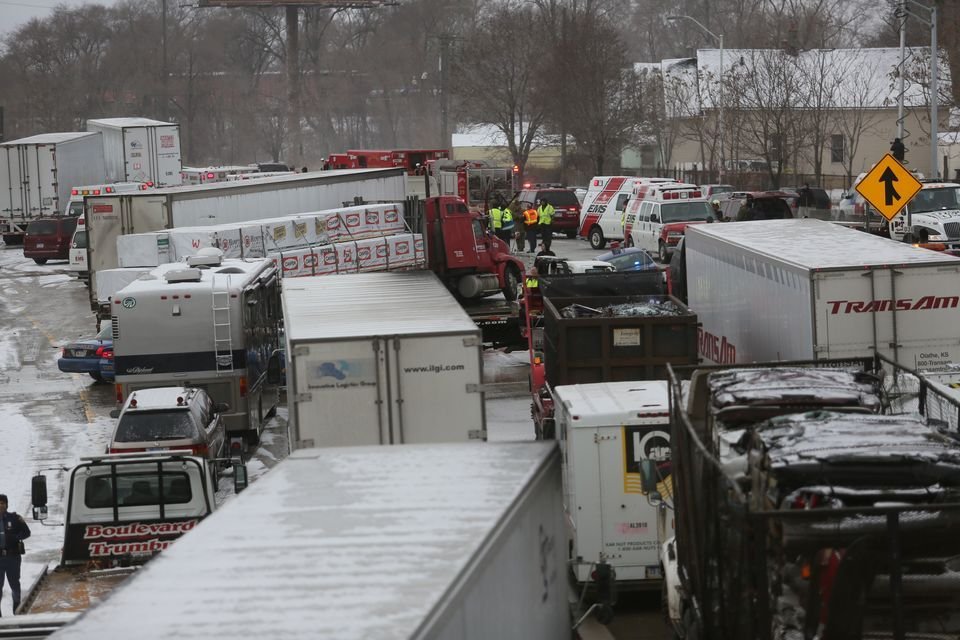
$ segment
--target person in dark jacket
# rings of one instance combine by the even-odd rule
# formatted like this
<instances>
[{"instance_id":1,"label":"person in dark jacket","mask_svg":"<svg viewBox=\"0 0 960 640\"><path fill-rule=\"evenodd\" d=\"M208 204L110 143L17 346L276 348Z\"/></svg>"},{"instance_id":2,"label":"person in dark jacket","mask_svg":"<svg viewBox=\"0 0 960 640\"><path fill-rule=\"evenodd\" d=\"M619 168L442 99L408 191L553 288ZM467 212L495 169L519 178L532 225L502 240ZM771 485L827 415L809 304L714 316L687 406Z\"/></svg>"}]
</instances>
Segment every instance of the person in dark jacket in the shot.
<instances>
[{"instance_id":1,"label":"person in dark jacket","mask_svg":"<svg viewBox=\"0 0 960 640\"><path fill-rule=\"evenodd\" d=\"M8 512L8 500L6 495L0 494L0 601L2 601L2 594L4 581L8 582L12 591L13 608L14 614L20 604L21 595L20 576L22 555L24 551L23 541L30 536L30 530L23 518L14 512Z\"/></svg>"}]
</instances>

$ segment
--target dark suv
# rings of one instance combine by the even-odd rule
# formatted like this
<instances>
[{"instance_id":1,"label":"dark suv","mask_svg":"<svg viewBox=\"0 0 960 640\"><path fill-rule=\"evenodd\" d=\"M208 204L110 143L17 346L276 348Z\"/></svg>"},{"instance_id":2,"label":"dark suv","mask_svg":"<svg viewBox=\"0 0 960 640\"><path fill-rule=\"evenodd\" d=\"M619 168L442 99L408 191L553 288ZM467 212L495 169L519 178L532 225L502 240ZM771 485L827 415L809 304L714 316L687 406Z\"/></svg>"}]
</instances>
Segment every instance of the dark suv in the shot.
<instances>
[{"instance_id":1,"label":"dark suv","mask_svg":"<svg viewBox=\"0 0 960 640\"><path fill-rule=\"evenodd\" d=\"M737 194L726 200L721 200L721 211L724 217L732 221L748 221L757 220L788 219L794 217L789 201L790 198L796 196L782 191L768 191L766 192L754 192L742 194Z\"/></svg>"},{"instance_id":2,"label":"dark suv","mask_svg":"<svg viewBox=\"0 0 960 640\"><path fill-rule=\"evenodd\" d=\"M574 238L579 230L581 205L573 190L564 188L532 188L521 191L516 200L520 202L529 202L535 205L542 198L554 207L555 212L552 226L554 231L561 232L569 238Z\"/></svg>"},{"instance_id":3,"label":"dark suv","mask_svg":"<svg viewBox=\"0 0 960 640\"><path fill-rule=\"evenodd\" d=\"M806 217L815 218L828 221L832 219L832 202L828 193L824 189L817 187L809 187L809 196L808 205L801 207L799 203L802 188L790 189L783 190L791 196L788 201L795 217Z\"/></svg>"}]
</instances>

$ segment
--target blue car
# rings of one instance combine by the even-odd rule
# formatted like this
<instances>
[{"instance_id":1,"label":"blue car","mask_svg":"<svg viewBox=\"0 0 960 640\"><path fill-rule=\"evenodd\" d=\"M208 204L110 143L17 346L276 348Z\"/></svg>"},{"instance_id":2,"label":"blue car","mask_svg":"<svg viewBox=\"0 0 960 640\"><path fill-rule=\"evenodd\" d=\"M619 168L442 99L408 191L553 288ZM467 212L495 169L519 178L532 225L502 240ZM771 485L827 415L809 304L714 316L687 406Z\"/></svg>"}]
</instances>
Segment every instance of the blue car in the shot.
<instances>
[{"instance_id":1,"label":"blue car","mask_svg":"<svg viewBox=\"0 0 960 640\"><path fill-rule=\"evenodd\" d=\"M60 371L71 373L87 373L97 382L114 380L114 370L112 336L112 323L107 323L95 337L82 339L68 343L63 347L61 356L58 360L58 367Z\"/></svg>"},{"instance_id":2,"label":"blue car","mask_svg":"<svg viewBox=\"0 0 960 640\"><path fill-rule=\"evenodd\" d=\"M613 264L618 272L655 271L659 270L658 266L651 255L644 250L636 247L627 247L625 248L615 248L611 251L597 256L595 259Z\"/></svg>"}]
</instances>

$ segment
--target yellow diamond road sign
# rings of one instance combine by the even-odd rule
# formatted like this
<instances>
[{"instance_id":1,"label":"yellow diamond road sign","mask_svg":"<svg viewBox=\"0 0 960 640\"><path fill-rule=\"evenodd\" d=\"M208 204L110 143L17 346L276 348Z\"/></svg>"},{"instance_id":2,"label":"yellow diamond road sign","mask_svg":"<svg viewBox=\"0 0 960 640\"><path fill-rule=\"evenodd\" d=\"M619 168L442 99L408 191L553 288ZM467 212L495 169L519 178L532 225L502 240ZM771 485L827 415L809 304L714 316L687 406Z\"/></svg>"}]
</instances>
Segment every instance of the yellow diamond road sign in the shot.
<instances>
[{"instance_id":1,"label":"yellow diamond road sign","mask_svg":"<svg viewBox=\"0 0 960 640\"><path fill-rule=\"evenodd\" d=\"M922 184L898 161L890 154L886 154L856 186L856 191L862 195L871 206L888 220L892 220L922 188Z\"/></svg>"}]
</instances>

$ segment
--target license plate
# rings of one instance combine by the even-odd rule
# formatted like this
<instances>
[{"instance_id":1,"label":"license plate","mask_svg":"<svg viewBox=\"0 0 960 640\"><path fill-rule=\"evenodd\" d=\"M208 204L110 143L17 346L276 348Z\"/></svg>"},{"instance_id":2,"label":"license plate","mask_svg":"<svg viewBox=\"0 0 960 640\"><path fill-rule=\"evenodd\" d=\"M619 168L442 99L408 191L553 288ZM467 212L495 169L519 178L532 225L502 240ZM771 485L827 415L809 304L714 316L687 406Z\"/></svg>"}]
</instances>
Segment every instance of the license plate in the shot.
<instances>
[{"instance_id":1,"label":"license plate","mask_svg":"<svg viewBox=\"0 0 960 640\"><path fill-rule=\"evenodd\" d=\"M44 244L42 243L37 243L36 247L39 248L44 248Z\"/></svg>"},{"instance_id":2,"label":"license plate","mask_svg":"<svg viewBox=\"0 0 960 640\"><path fill-rule=\"evenodd\" d=\"M153 452L166 451L167 449L168 448L160 447L154 447L152 448L146 448L147 453L148 452Z\"/></svg>"},{"instance_id":3,"label":"license plate","mask_svg":"<svg viewBox=\"0 0 960 640\"><path fill-rule=\"evenodd\" d=\"M84 350L74 350L72 354L76 357L85 357L88 355L88 351Z\"/></svg>"}]
</instances>

